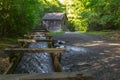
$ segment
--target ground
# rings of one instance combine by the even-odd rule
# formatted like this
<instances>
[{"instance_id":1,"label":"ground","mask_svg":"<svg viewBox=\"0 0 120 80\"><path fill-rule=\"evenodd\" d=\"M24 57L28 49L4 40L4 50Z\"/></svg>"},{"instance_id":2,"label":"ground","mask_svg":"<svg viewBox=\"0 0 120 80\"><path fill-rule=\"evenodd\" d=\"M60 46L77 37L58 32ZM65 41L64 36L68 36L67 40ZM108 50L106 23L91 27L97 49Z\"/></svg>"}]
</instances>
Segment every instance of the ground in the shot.
<instances>
[{"instance_id":1,"label":"ground","mask_svg":"<svg viewBox=\"0 0 120 80\"><path fill-rule=\"evenodd\" d=\"M8 38L0 38L0 74L2 74L6 71L10 64L9 59L9 55L4 53L4 49L10 47L14 47L15 45L14 44L16 43L16 39Z\"/></svg>"},{"instance_id":2,"label":"ground","mask_svg":"<svg viewBox=\"0 0 120 80\"><path fill-rule=\"evenodd\" d=\"M0 52L0 74L3 74L7 69L9 65L9 58L6 54L5 55L1 49Z\"/></svg>"},{"instance_id":3,"label":"ground","mask_svg":"<svg viewBox=\"0 0 120 80\"><path fill-rule=\"evenodd\" d=\"M61 56L63 56L62 59L61 63L63 67L64 71L71 72L69 71L75 72L73 71L78 71L82 73L87 73L93 75L93 76L95 79L96 80L120 80L120 43L117 42L103 37L92 36L84 34L77 33L73 33L69 32L71 33L59 34L54 36L55 39L66 41L66 43L65 45L69 46L73 46L77 49L78 48L82 49L80 51L76 51L72 50L67 53L66 51L66 53ZM73 49L75 48L70 48Z\"/></svg>"}]
</instances>

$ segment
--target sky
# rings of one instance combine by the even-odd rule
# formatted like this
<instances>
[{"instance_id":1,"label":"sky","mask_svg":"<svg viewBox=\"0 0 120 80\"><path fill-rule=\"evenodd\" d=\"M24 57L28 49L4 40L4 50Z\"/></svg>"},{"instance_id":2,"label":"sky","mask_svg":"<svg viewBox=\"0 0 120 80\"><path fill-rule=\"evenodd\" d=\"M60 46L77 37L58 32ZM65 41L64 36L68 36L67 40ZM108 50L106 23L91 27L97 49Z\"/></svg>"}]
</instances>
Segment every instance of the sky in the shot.
<instances>
[{"instance_id":1,"label":"sky","mask_svg":"<svg viewBox=\"0 0 120 80\"><path fill-rule=\"evenodd\" d=\"M62 0L58 0L62 3L64 1Z\"/></svg>"}]
</instances>

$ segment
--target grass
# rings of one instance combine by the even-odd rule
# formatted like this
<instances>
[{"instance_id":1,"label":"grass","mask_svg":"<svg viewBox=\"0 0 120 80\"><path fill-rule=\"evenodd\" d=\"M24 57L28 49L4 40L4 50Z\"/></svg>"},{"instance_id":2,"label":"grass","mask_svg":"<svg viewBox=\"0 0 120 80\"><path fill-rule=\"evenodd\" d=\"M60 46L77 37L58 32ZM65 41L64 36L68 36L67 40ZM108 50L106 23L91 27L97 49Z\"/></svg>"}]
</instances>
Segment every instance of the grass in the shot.
<instances>
[{"instance_id":1,"label":"grass","mask_svg":"<svg viewBox=\"0 0 120 80\"><path fill-rule=\"evenodd\" d=\"M64 32L65 31L61 31L57 32L50 32L50 35L53 36L59 34L63 34Z\"/></svg>"},{"instance_id":2,"label":"grass","mask_svg":"<svg viewBox=\"0 0 120 80\"><path fill-rule=\"evenodd\" d=\"M16 38L3 38L1 39L0 40L0 49L3 49L9 47L11 45L15 44L17 40Z\"/></svg>"},{"instance_id":3,"label":"grass","mask_svg":"<svg viewBox=\"0 0 120 80\"><path fill-rule=\"evenodd\" d=\"M120 31L91 31L91 32L82 32L83 34L92 35L93 36L105 37L105 38L108 38L112 40L120 41ZM81 33L81 32L80 33Z\"/></svg>"},{"instance_id":4,"label":"grass","mask_svg":"<svg viewBox=\"0 0 120 80\"><path fill-rule=\"evenodd\" d=\"M99 36L108 37L112 36L112 33L114 32L105 32L99 31L96 31L92 32L88 32L84 33L87 34L95 36Z\"/></svg>"}]
</instances>

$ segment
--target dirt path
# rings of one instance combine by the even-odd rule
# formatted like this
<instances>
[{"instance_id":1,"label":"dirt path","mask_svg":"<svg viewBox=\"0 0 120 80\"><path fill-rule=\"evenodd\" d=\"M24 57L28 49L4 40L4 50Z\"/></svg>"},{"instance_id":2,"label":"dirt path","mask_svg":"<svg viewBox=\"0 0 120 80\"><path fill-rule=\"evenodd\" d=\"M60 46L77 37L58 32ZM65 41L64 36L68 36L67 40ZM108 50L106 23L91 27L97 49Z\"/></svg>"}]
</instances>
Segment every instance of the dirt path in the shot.
<instances>
[{"instance_id":1,"label":"dirt path","mask_svg":"<svg viewBox=\"0 0 120 80\"><path fill-rule=\"evenodd\" d=\"M120 80L120 43L117 43L110 41L107 39L88 35L76 33L66 33L64 34L60 34L53 37L56 39L66 41L66 44L64 45L74 46L75 49L79 48L82 50L76 51L72 50L67 53L67 52L64 54L63 55L61 63L63 67L64 70L68 72L71 71L79 71L83 73L87 73L93 75L95 79L96 80Z\"/></svg>"}]
</instances>

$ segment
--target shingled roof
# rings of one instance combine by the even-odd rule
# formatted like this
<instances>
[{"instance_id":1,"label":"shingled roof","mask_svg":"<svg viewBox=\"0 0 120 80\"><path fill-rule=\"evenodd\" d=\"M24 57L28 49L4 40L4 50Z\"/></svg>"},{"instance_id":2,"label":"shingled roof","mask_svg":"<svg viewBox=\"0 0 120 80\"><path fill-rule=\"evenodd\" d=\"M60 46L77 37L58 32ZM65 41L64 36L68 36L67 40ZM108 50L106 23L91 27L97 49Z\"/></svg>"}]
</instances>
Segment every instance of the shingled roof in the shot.
<instances>
[{"instance_id":1,"label":"shingled roof","mask_svg":"<svg viewBox=\"0 0 120 80\"><path fill-rule=\"evenodd\" d=\"M65 15L65 13L47 13L43 16L43 20L62 20Z\"/></svg>"}]
</instances>

